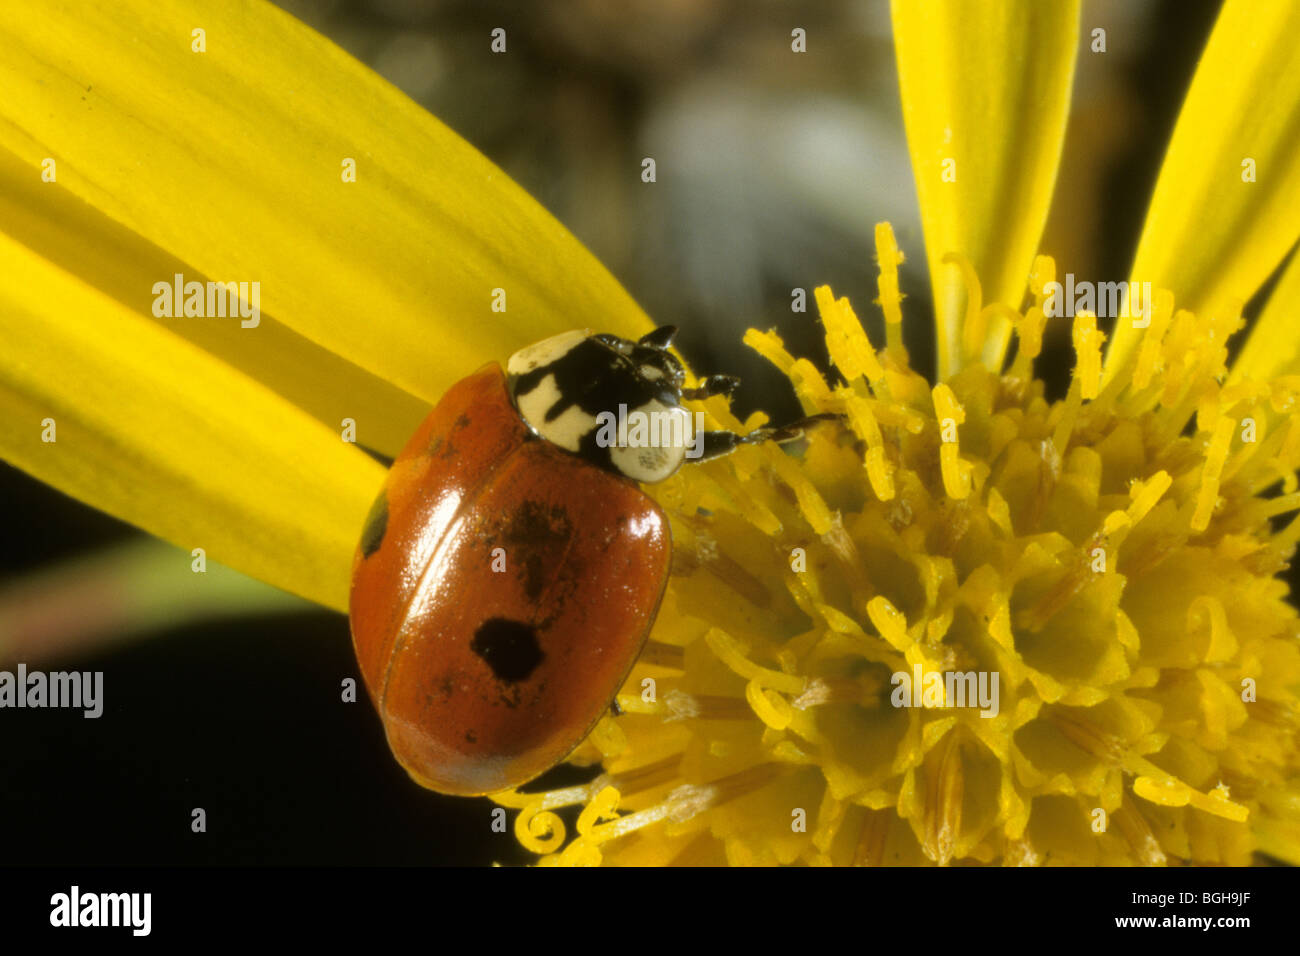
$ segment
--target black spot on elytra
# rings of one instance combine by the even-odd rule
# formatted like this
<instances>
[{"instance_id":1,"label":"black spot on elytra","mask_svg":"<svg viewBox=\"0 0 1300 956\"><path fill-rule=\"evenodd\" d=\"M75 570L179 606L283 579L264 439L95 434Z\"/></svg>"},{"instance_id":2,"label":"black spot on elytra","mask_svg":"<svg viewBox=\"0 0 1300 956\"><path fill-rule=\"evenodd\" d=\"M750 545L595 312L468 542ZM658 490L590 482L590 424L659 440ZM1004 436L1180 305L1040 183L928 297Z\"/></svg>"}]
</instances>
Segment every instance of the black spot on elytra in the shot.
<instances>
[{"instance_id":1,"label":"black spot on elytra","mask_svg":"<svg viewBox=\"0 0 1300 956\"><path fill-rule=\"evenodd\" d=\"M536 501L526 500L515 511L503 533L508 552L522 556L518 559L523 572L523 585L526 597L535 602L540 596L553 571L550 561L556 552L561 551L573 533L572 523L566 510L560 507L548 506Z\"/></svg>"},{"instance_id":2,"label":"black spot on elytra","mask_svg":"<svg viewBox=\"0 0 1300 956\"><path fill-rule=\"evenodd\" d=\"M453 427L456 429L463 429L469 426L471 421L467 414L462 413L455 421Z\"/></svg>"},{"instance_id":3,"label":"black spot on elytra","mask_svg":"<svg viewBox=\"0 0 1300 956\"><path fill-rule=\"evenodd\" d=\"M540 596L546 580L547 565L540 555L530 553L524 561L524 585L525 593L529 600L535 602Z\"/></svg>"},{"instance_id":4,"label":"black spot on elytra","mask_svg":"<svg viewBox=\"0 0 1300 956\"><path fill-rule=\"evenodd\" d=\"M464 736L466 741L467 742L472 744L477 743L477 736L475 732L471 730L466 731Z\"/></svg>"},{"instance_id":5,"label":"black spot on elytra","mask_svg":"<svg viewBox=\"0 0 1300 956\"><path fill-rule=\"evenodd\" d=\"M379 549L386 532L388 517L388 503L385 489L377 497L373 503L364 524L361 540L361 549L364 558L368 558Z\"/></svg>"},{"instance_id":6,"label":"black spot on elytra","mask_svg":"<svg viewBox=\"0 0 1300 956\"><path fill-rule=\"evenodd\" d=\"M490 667L497 679L510 683L527 680L544 657L538 642L536 630L530 624L505 618L490 618L479 626L470 644L471 649Z\"/></svg>"}]
</instances>

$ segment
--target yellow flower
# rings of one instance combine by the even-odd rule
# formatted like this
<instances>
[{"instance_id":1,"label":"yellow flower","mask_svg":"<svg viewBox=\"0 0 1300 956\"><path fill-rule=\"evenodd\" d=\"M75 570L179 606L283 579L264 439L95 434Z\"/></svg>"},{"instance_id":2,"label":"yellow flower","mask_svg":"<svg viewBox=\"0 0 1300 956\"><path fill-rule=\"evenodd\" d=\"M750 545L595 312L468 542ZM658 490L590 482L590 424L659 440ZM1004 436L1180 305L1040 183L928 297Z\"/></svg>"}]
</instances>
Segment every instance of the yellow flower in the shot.
<instances>
[{"instance_id":1,"label":"yellow flower","mask_svg":"<svg viewBox=\"0 0 1300 956\"><path fill-rule=\"evenodd\" d=\"M900 336L899 251L887 223L875 231L887 348L876 353L847 300L815 290L830 357L847 384L831 389L808 361L790 357L774 334L751 331L745 340L788 374L807 412L841 412L851 434L815 431L800 462L774 447L748 448L651 490L673 517L676 571L647 650L618 700L623 716L607 718L572 760L605 766L593 783L550 792L498 794L498 802L521 809L515 832L548 863L673 864L1095 864L1249 863L1255 850L1300 863L1300 750L1297 739L1300 623L1278 579L1300 536L1300 518L1275 531L1270 520L1299 509L1300 373L1293 303L1300 292L1300 259L1289 267L1227 383L1226 346L1243 305L1292 246L1300 229L1300 156L1286 144L1300 129L1300 54L1289 40L1300 24L1294 3L1224 6L1166 156L1131 276L1159 290L1119 319L1105 367L1095 313L1073 315L1074 377L1066 399L1048 404L1032 371L1055 300L1056 263L1035 253L1053 189L1079 32L1075 4L911 2L892 6L903 99L935 294L940 383L933 387L909 367ZM1271 182L1249 182L1242 156L1276 168ZM583 804L572 840L556 810ZM717 400L707 410L726 427L742 427Z\"/></svg>"},{"instance_id":2,"label":"yellow flower","mask_svg":"<svg viewBox=\"0 0 1300 956\"><path fill-rule=\"evenodd\" d=\"M745 340L787 372L806 410L842 412L847 425L814 429L801 455L752 446L652 489L674 522L675 572L649 644L618 700L623 715L603 720L572 760L605 765L594 783L546 793L509 792L494 799L517 808L516 834L547 863L1248 863L1256 850L1300 863L1297 618L1276 575L1292 554L1300 525L1271 523L1300 507L1300 362L1290 306L1300 295L1300 259L1288 266L1230 374L1225 343L1242 309L1300 234L1300 49L1300 7L1285 0L1225 3L1169 146L1130 277L1155 288L1148 325L1119 318L1104 362L1096 316L1083 310L1071 320L1077 370L1067 398L1048 404L1032 371L1054 303L1055 262L1037 254L1063 139L1079 26L1078 3L897 2L893 15L904 108L934 291L939 362L935 385L910 368L902 345L897 246L887 224L876 229L885 347L869 344L847 301L816 290L830 354L846 384L833 388L768 332ZM485 159L387 85L286 15L259 3L167 6L121 0L10 13L0 24L0 311L0 454L40 479L156 534L330 607L345 608L352 548L383 470L338 432L351 418L360 444L392 455L448 382L530 340L579 325L636 335L651 323L582 247ZM171 278L261 282L258 325L177 322L154 313L152 288ZM721 398L704 405L715 422L740 429ZM489 311L497 289L510 297L506 313ZM555 812L581 808L569 829Z\"/></svg>"}]
</instances>

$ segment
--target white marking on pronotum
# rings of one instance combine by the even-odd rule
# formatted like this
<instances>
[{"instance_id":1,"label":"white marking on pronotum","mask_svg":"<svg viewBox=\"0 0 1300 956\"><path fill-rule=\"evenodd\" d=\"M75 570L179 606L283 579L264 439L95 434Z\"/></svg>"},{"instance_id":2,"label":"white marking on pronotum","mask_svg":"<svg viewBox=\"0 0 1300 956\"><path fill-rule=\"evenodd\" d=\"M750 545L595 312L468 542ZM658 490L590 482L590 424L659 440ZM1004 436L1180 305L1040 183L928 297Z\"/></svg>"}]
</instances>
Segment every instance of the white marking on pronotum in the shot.
<instances>
[{"instance_id":1,"label":"white marking on pronotum","mask_svg":"<svg viewBox=\"0 0 1300 956\"><path fill-rule=\"evenodd\" d=\"M591 336L589 330L578 330L557 335L526 347L514 353L507 362L507 372L511 375L522 375L542 366L553 364Z\"/></svg>"},{"instance_id":2,"label":"white marking on pronotum","mask_svg":"<svg viewBox=\"0 0 1300 956\"><path fill-rule=\"evenodd\" d=\"M620 404L617 414L611 411L602 411L596 414L596 441L598 446L609 448L611 461L620 472L637 481L654 482L663 480L675 472L686 458L702 457L704 422L702 413L696 413L696 421L693 429L690 412L678 406L668 406L656 400L652 400L630 412L625 404Z\"/></svg>"},{"instance_id":3,"label":"white marking on pronotum","mask_svg":"<svg viewBox=\"0 0 1300 956\"><path fill-rule=\"evenodd\" d=\"M531 391L519 393L516 398L519 411L524 420L544 439L570 452L578 452L582 438L593 430L595 423L594 416L573 404L553 420L547 421L546 414L553 405L562 398L554 374L549 374Z\"/></svg>"}]
</instances>

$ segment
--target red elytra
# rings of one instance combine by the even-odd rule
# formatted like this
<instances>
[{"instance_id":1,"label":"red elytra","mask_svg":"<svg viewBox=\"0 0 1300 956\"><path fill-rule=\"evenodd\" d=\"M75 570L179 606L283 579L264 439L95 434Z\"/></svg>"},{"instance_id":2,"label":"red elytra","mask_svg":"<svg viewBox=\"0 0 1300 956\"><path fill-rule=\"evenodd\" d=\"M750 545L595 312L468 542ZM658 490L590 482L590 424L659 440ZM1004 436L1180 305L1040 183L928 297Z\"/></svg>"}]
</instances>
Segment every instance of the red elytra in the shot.
<instances>
[{"instance_id":1,"label":"red elytra","mask_svg":"<svg viewBox=\"0 0 1300 956\"><path fill-rule=\"evenodd\" d=\"M664 591L672 552L668 521L660 508L633 482L598 468L532 434L512 402L502 368L494 362L451 387L398 456L369 518L354 564L350 608L353 641L365 682L381 717L393 755L420 785L451 795L481 795L519 786L563 760L605 713L641 651Z\"/></svg>"}]
</instances>

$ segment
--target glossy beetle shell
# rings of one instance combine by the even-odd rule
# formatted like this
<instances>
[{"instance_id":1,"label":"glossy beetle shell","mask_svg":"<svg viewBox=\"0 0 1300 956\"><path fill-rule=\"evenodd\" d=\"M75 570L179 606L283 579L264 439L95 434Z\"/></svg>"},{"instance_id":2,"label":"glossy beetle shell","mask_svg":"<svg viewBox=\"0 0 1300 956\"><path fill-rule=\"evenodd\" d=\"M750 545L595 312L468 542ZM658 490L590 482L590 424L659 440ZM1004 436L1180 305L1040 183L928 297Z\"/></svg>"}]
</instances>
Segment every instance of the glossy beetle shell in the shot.
<instances>
[{"instance_id":1,"label":"glossy beetle shell","mask_svg":"<svg viewBox=\"0 0 1300 956\"><path fill-rule=\"evenodd\" d=\"M671 552L668 522L660 508L632 482L597 468L530 433L509 398L503 369L493 363L451 387L396 459L366 525L354 563L350 610L353 641L366 685L381 715L393 753L418 783L446 794L477 795L518 786L553 766L577 746L606 711L641 650L666 585Z\"/></svg>"}]
</instances>

